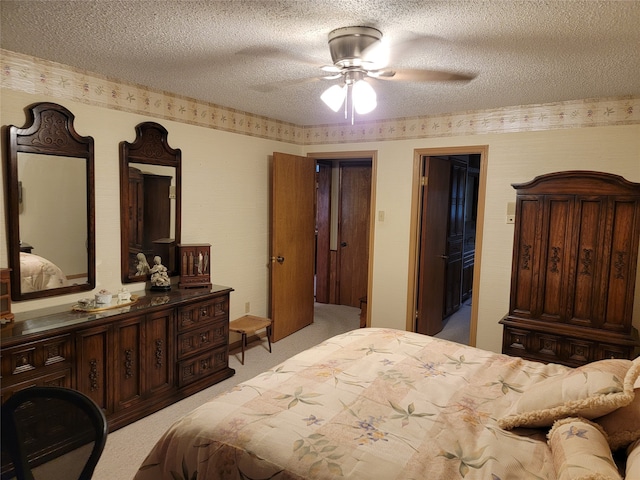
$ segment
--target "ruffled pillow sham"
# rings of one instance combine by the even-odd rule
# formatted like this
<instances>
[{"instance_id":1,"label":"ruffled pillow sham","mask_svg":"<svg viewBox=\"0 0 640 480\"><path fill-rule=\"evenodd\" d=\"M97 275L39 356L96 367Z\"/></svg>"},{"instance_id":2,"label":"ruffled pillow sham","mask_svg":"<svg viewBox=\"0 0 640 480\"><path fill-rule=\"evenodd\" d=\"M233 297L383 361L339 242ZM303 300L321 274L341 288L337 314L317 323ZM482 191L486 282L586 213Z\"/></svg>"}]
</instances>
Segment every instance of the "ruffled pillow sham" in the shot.
<instances>
[{"instance_id":1,"label":"ruffled pillow sham","mask_svg":"<svg viewBox=\"0 0 640 480\"><path fill-rule=\"evenodd\" d=\"M634 361L623 359L608 359L590 363L536 383L521 395L504 417L497 420L500 428L509 429L521 426L532 427L551 426L555 420L571 416L577 416L592 419L603 416L631 403L634 397L634 384L640 373L640 358Z\"/></svg>"}]
</instances>

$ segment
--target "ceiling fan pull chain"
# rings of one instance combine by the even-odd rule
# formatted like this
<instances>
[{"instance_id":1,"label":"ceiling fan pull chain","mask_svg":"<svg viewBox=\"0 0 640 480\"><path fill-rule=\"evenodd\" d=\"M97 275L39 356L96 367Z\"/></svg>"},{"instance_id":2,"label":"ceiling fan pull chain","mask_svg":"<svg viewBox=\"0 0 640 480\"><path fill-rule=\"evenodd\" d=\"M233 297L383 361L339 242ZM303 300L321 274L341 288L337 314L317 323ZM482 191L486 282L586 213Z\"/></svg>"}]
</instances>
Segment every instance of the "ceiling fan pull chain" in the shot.
<instances>
[{"instance_id":1,"label":"ceiling fan pull chain","mask_svg":"<svg viewBox=\"0 0 640 480\"><path fill-rule=\"evenodd\" d=\"M346 88L344 104L344 109L345 121L348 117L348 113L349 93L349 86L347 83Z\"/></svg>"},{"instance_id":2,"label":"ceiling fan pull chain","mask_svg":"<svg viewBox=\"0 0 640 480\"><path fill-rule=\"evenodd\" d=\"M351 100L351 124L353 127L354 123L354 118L355 114L353 96L353 84L350 84L349 87L350 91L350 95L348 96Z\"/></svg>"}]
</instances>

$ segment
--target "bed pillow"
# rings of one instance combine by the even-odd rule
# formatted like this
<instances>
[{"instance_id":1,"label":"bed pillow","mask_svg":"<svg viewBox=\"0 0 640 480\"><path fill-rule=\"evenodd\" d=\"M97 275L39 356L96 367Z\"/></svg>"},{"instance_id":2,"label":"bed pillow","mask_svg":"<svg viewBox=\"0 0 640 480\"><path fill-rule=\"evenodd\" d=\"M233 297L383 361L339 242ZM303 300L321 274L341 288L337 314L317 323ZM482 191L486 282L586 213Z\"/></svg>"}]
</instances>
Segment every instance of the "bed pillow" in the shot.
<instances>
[{"instance_id":1,"label":"bed pillow","mask_svg":"<svg viewBox=\"0 0 640 480\"><path fill-rule=\"evenodd\" d=\"M599 425L582 418L574 418L570 417L556 421L547 436L552 455L555 470L558 480L622 480L614 461L606 438L606 434Z\"/></svg>"},{"instance_id":2,"label":"bed pillow","mask_svg":"<svg viewBox=\"0 0 640 480\"><path fill-rule=\"evenodd\" d=\"M634 397L634 384L640 373L640 358L633 361L622 359L608 359L590 363L531 385L513 405L506 416L498 420L498 425L506 430L520 426L534 427L551 426L554 420L570 416L577 416L592 419L602 416L630 403Z\"/></svg>"},{"instance_id":3,"label":"bed pillow","mask_svg":"<svg viewBox=\"0 0 640 480\"><path fill-rule=\"evenodd\" d=\"M608 435L609 443L612 451L629 445L640 438L640 378L637 378L634 387L634 397L631 403L593 421L600 425Z\"/></svg>"},{"instance_id":4,"label":"bed pillow","mask_svg":"<svg viewBox=\"0 0 640 480\"><path fill-rule=\"evenodd\" d=\"M627 452L626 470L626 474L625 478L630 480L635 479L640 479L640 440L638 440L628 447Z\"/></svg>"}]
</instances>

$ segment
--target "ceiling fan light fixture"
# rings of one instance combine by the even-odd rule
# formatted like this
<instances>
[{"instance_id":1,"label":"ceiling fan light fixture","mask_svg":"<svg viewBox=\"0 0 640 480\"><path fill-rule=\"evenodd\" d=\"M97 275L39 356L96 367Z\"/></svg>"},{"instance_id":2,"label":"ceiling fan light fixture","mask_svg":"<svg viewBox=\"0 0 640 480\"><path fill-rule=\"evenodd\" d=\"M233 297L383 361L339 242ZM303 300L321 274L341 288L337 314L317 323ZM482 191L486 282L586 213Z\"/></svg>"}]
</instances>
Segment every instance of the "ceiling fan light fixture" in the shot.
<instances>
[{"instance_id":1,"label":"ceiling fan light fixture","mask_svg":"<svg viewBox=\"0 0 640 480\"><path fill-rule=\"evenodd\" d=\"M375 91L371 85L363 80L359 80L352 86L352 97L353 103L356 113L360 114L360 115L369 113L377 107L377 96Z\"/></svg>"},{"instance_id":2,"label":"ceiling fan light fixture","mask_svg":"<svg viewBox=\"0 0 640 480\"><path fill-rule=\"evenodd\" d=\"M335 112L338 112L345 100L346 95L347 91L347 85L339 86L341 85L333 85L333 86L324 91L321 98L325 104Z\"/></svg>"}]
</instances>

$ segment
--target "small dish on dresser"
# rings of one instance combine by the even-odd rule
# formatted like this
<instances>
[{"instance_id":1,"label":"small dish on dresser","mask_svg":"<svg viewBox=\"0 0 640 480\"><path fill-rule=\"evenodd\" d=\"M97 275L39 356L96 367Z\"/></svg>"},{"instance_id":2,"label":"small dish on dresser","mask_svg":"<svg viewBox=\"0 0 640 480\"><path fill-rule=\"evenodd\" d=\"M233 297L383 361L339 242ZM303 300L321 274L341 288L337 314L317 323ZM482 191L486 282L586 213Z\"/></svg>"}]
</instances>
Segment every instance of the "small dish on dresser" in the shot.
<instances>
[{"instance_id":1,"label":"small dish on dresser","mask_svg":"<svg viewBox=\"0 0 640 480\"><path fill-rule=\"evenodd\" d=\"M110 304L112 300L112 295L109 291L103 290L102 290L96 294L95 295L95 300L96 304L101 304L103 305Z\"/></svg>"},{"instance_id":2,"label":"small dish on dresser","mask_svg":"<svg viewBox=\"0 0 640 480\"><path fill-rule=\"evenodd\" d=\"M86 308L91 306L93 301L90 298L86 297L78 300L77 303L79 307Z\"/></svg>"}]
</instances>

